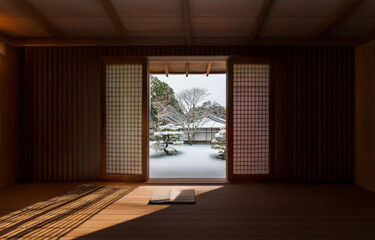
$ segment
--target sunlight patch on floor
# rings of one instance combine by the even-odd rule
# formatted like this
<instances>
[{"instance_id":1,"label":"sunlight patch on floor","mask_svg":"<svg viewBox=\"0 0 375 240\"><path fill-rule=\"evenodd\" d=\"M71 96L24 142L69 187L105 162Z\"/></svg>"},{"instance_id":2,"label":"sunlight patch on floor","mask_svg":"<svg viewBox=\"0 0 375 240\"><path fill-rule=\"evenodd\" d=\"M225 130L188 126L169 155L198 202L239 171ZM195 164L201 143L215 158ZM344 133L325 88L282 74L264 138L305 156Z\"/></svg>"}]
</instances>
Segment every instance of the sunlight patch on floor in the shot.
<instances>
[{"instance_id":1,"label":"sunlight patch on floor","mask_svg":"<svg viewBox=\"0 0 375 240\"><path fill-rule=\"evenodd\" d=\"M174 188L183 189L195 189L196 196L221 188L223 186L180 186L176 185L174 186L140 186L102 211L71 232L61 239L73 239L77 237L86 235L122 223L157 212L169 207L169 205L147 205L154 191L158 189ZM198 197L197 202L200 201Z\"/></svg>"}]
</instances>

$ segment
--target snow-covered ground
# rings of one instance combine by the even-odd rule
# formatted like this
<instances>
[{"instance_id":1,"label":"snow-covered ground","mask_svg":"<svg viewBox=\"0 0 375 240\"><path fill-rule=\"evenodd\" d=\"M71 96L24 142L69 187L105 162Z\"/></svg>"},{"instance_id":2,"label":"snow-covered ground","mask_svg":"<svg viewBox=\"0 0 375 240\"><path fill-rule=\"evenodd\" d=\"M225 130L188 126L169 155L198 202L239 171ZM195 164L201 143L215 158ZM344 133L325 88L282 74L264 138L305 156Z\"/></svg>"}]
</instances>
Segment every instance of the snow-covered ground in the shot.
<instances>
[{"instance_id":1,"label":"snow-covered ground","mask_svg":"<svg viewBox=\"0 0 375 240\"><path fill-rule=\"evenodd\" d=\"M150 178L226 178L226 162L227 161L215 158L218 154L218 150L211 149L211 144L195 144L191 146L184 144L186 145L171 146L177 149L177 154L172 156L166 156L164 151L154 152L156 151L150 148Z\"/></svg>"}]
</instances>

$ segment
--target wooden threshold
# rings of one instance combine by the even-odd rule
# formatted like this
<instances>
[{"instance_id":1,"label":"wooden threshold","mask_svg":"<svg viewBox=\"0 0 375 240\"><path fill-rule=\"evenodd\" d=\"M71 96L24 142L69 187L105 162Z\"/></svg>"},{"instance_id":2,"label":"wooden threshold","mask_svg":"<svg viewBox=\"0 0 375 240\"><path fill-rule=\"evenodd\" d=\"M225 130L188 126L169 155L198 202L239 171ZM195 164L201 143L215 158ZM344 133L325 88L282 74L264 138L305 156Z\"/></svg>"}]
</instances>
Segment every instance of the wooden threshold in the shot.
<instances>
[{"instance_id":1,"label":"wooden threshold","mask_svg":"<svg viewBox=\"0 0 375 240\"><path fill-rule=\"evenodd\" d=\"M144 183L147 184L222 184L229 183L229 181L225 178L150 178L149 180Z\"/></svg>"}]
</instances>

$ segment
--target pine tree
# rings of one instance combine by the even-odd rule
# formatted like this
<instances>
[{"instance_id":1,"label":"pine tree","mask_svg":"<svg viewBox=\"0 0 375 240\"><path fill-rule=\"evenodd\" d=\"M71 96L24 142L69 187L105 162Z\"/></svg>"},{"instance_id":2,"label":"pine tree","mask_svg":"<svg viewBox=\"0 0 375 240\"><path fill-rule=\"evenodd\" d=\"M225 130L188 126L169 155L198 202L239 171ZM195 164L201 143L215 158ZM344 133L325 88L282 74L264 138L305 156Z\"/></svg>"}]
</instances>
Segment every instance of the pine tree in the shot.
<instances>
[{"instance_id":1,"label":"pine tree","mask_svg":"<svg viewBox=\"0 0 375 240\"><path fill-rule=\"evenodd\" d=\"M168 124L159 127L159 131L158 131L154 133L154 137L155 141L151 143L151 148L155 150L155 151L159 151L163 150L166 154L167 155L172 155L173 150L176 154L177 150L174 148L169 146L169 144L178 145L182 145L184 142L180 140L180 138L184 133L181 131L179 131L183 128L180 126L176 126L172 124Z\"/></svg>"},{"instance_id":2,"label":"pine tree","mask_svg":"<svg viewBox=\"0 0 375 240\"><path fill-rule=\"evenodd\" d=\"M219 154L218 158L225 159L226 157L226 127L223 127L219 132L215 134L215 139L211 141L213 145L210 147L213 149L217 149L219 150Z\"/></svg>"}]
</instances>

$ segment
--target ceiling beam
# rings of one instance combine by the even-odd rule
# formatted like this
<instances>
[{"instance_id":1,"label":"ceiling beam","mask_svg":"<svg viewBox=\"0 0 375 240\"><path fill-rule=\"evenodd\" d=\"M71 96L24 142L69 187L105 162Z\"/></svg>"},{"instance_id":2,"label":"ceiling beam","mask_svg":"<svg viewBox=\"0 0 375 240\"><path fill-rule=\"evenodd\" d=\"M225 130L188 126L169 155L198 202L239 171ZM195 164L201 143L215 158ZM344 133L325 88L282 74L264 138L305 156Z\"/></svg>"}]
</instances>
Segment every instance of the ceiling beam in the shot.
<instances>
[{"instance_id":1,"label":"ceiling beam","mask_svg":"<svg viewBox=\"0 0 375 240\"><path fill-rule=\"evenodd\" d=\"M212 62L209 62L207 65L206 77L208 77L210 73L212 65Z\"/></svg>"},{"instance_id":2,"label":"ceiling beam","mask_svg":"<svg viewBox=\"0 0 375 240\"><path fill-rule=\"evenodd\" d=\"M122 38L11 38L10 36L9 41L10 41L9 45L18 46L127 46L131 45L136 46L183 46L187 43L185 37L179 38L132 38L128 41L126 41ZM248 38L213 38L207 37L205 38L194 38L192 44L193 45L206 46L231 46L238 45L261 46L353 46L357 45L359 39L355 38L257 38L249 44Z\"/></svg>"},{"instance_id":3,"label":"ceiling beam","mask_svg":"<svg viewBox=\"0 0 375 240\"><path fill-rule=\"evenodd\" d=\"M190 76L195 75L203 75L205 74L204 70L203 72L193 72L190 70L189 69L189 74ZM185 71L181 72L178 71L174 72L176 71L172 72L169 74L178 75L186 75ZM165 72L154 71L150 70L150 74L152 74L163 75L164 73ZM224 74L226 73L226 69L225 71L220 71L211 73L211 75Z\"/></svg>"},{"instance_id":4,"label":"ceiling beam","mask_svg":"<svg viewBox=\"0 0 375 240\"><path fill-rule=\"evenodd\" d=\"M272 0L263 0L260 10L258 14L255 22L251 30L249 38L250 42L254 40L257 36L259 33L265 19L270 8Z\"/></svg>"},{"instance_id":5,"label":"ceiling beam","mask_svg":"<svg viewBox=\"0 0 375 240\"><path fill-rule=\"evenodd\" d=\"M166 77L168 77L169 71L168 67L168 63L164 63L164 70Z\"/></svg>"},{"instance_id":6,"label":"ceiling beam","mask_svg":"<svg viewBox=\"0 0 375 240\"><path fill-rule=\"evenodd\" d=\"M169 61L173 61L174 63L179 62L191 62L191 61L195 63L197 62L202 63L213 62L211 63L221 62L225 62L228 58L228 56L225 56L220 55L216 56L148 56L148 59L151 61L161 63L168 63Z\"/></svg>"},{"instance_id":7,"label":"ceiling beam","mask_svg":"<svg viewBox=\"0 0 375 240\"><path fill-rule=\"evenodd\" d=\"M186 40L186 44L189 45L190 45L192 41L191 30L191 23L190 8L190 4L189 0L182 0L183 2L183 15L184 25Z\"/></svg>"},{"instance_id":8,"label":"ceiling beam","mask_svg":"<svg viewBox=\"0 0 375 240\"><path fill-rule=\"evenodd\" d=\"M10 1L12 2L37 24L41 27L52 37L63 37L66 35L58 28L46 17L40 12L31 4L28 1L24 0L14 0Z\"/></svg>"},{"instance_id":9,"label":"ceiling beam","mask_svg":"<svg viewBox=\"0 0 375 240\"><path fill-rule=\"evenodd\" d=\"M9 45L13 45L11 39L12 38L10 38L6 35L1 32L0 33L0 42L1 42L5 43Z\"/></svg>"},{"instance_id":10,"label":"ceiling beam","mask_svg":"<svg viewBox=\"0 0 375 240\"><path fill-rule=\"evenodd\" d=\"M2 55L6 55L6 52L7 48L5 43L0 41L0 57Z\"/></svg>"},{"instance_id":11,"label":"ceiling beam","mask_svg":"<svg viewBox=\"0 0 375 240\"><path fill-rule=\"evenodd\" d=\"M111 0L101 0L102 5L105 10L107 13L112 23L115 27L119 35L126 40L130 39L129 38L129 36L121 20L112 3Z\"/></svg>"},{"instance_id":12,"label":"ceiling beam","mask_svg":"<svg viewBox=\"0 0 375 240\"><path fill-rule=\"evenodd\" d=\"M311 37L316 38L320 37L324 35L335 26L340 22L346 18L350 12L351 12L358 6L361 1L362 0L342 0L342 1L339 6L335 9L333 11L318 28L312 35Z\"/></svg>"},{"instance_id":13,"label":"ceiling beam","mask_svg":"<svg viewBox=\"0 0 375 240\"><path fill-rule=\"evenodd\" d=\"M375 31L373 31L362 38L358 40L357 45L361 45L371 41L375 39Z\"/></svg>"},{"instance_id":14,"label":"ceiling beam","mask_svg":"<svg viewBox=\"0 0 375 240\"><path fill-rule=\"evenodd\" d=\"M186 77L188 77L189 71L189 63L186 63L185 66L185 71Z\"/></svg>"}]
</instances>

